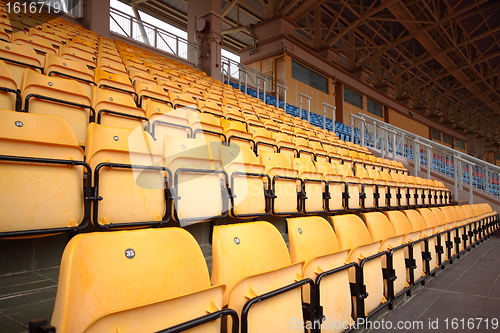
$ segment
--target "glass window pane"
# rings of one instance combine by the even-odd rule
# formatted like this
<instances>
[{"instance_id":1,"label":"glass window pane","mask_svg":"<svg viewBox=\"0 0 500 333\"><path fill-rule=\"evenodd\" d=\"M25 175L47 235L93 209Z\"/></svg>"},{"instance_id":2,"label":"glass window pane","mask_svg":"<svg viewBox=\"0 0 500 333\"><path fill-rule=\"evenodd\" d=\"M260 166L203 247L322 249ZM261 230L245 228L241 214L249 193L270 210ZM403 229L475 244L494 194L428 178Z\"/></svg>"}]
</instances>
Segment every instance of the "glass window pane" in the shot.
<instances>
[{"instance_id":1,"label":"glass window pane","mask_svg":"<svg viewBox=\"0 0 500 333\"><path fill-rule=\"evenodd\" d=\"M359 94L347 88L344 88L344 100L345 102L354 106L360 109L363 109L363 100L362 95Z\"/></svg>"},{"instance_id":2,"label":"glass window pane","mask_svg":"<svg viewBox=\"0 0 500 333\"><path fill-rule=\"evenodd\" d=\"M310 69L292 59L292 78L304 83L325 93L328 94L328 78Z\"/></svg>"}]
</instances>

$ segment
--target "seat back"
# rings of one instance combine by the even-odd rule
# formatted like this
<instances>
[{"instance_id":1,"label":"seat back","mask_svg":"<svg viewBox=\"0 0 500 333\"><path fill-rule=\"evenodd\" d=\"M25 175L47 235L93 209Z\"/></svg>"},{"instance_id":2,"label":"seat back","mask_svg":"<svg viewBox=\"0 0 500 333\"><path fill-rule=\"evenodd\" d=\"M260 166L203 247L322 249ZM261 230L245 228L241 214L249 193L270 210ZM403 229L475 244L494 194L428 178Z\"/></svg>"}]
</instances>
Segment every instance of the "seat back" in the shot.
<instances>
[{"instance_id":1,"label":"seat back","mask_svg":"<svg viewBox=\"0 0 500 333\"><path fill-rule=\"evenodd\" d=\"M41 72L41 63L32 47L28 46L8 43L0 41L0 56L10 70L13 79L16 83L17 87L21 87L22 78L24 71L28 68L32 68L37 70Z\"/></svg>"},{"instance_id":2,"label":"seat back","mask_svg":"<svg viewBox=\"0 0 500 333\"><path fill-rule=\"evenodd\" d=\"M125 314L124 320L104 326L106 331L117 331L121 329L145 331L157 331L206 314L207 309L222 306L222 292L207 298L205 294L198 292L208 290L211 286L206 263L203 254L196 241L186 230L179 228L165 228L115 232L109 233L90 233L77 235L67 244L62 257L56 301L51 323L60 332L81 332L94 329L104 331L99 320L106 316ZM217 332L221 322L205 325L208 332ZM189 304L182 303L182 297L197 293L198 298L193 298ZM159 310L163 315L157 316Z\"/></svg>"},{"instance_id":3,"label":"seat back","mask_svg":"<svg viewBox=\"0 0 500 333\"><path fill-rule=\"evenodd\" d=\"M4 61L0 60L0 87L6 88L15 91L17 90L17 86L16 82L13 78L9 68ZM8 110L17 111L17 100L16 93L11 91L11 92L0 90L0 105L2 105L2 108Z\"/></svg>"},{"instance_id":4,"label":"seat back","mask_svg":"<svg viewBox=\"0 0 500 333\"><path fill-rule=\"evenodd\" d=\"M23 163L0 160L0 172L1 176L0 187L1 196L0 207L3 216L0 223L0 234L4 233L48 229L77 227L82 221L84 216L83 167L78 166L38 163ZM65 119L59 117L0 110L0 155L75 161L83 162L83 151L79 146L71 127Z\"/></svg>"},{"instance_id":5,"label":"seat back","mask_svg":"<svg viewBox=\"0 0 500 333\"><path fill-rule=\"evenodd\" d=\"M139 130L120 129L91 123L89 126L85 152L86 160L94 171L94 186L99 185L99 194L103 199L98 204L98 212L97 219L93 219L94 225L107 227L126 226L130 223L137 224L154 224L162 221L166 211L164 172L160 170L147 170L148 167L162 167L162 156L157 153L155 144L149 133ZM138 166L133 168L127 168L109 167L109 163ZM96 184L96 176L99 180L99 184ZM94 202L94 212L97 206ZM104 167L98 166L105 163Z\"/></svg>"}]
</instances>

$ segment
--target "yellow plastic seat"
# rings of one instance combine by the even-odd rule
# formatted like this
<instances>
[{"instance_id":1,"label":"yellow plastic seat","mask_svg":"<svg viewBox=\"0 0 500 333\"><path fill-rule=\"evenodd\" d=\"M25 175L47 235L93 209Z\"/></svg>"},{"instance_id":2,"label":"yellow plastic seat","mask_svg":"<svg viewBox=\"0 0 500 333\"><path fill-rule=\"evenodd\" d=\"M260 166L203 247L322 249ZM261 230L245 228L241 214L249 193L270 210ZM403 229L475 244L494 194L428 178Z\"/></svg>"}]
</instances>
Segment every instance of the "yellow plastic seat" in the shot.
<instances>
[{"instance_id":1,"label":"yellow plastic seat","mask_svg":"<svg viewBox=\"0 0 500 333\"><path fill-rule=\"evenodd\" d=\"M420 214L425 223L426 227L425 235L428 239L428 249L430 253L429 256L432 258L429 262L429 270L427 270L427 275L432 274L435 270L439 269L442 259L442 254L444 253L444 249L442 245L440 233L445 230L444 229L443 225L439 225L435 215L429 208L418 208L416 211Z\"/></svg>"},{"instance_id":2,"label":"yellow plastic seat","mask_svg":"<svg viewBox=\"0 0 500 333\"><path fill-rule=\"evenodd\" d=\"M130 96L95 87L93 89L92 104L96 114L96 123L107 126L128 129L146 128L148 121L144 110L136 107L134 100Z\"/></svg>"},{"instance_id":3,"label":"yellow plastic seat","mask_svg":"<svg viewBox=\"0 0 500 333\"><path fill-rule=\"evenodd\" d=\"M349 164L338 164L336 166L337 170L336 174L341 176L341 182L344 183L342 190L342 193L345 193L345 208L348 210L355 210L362 209L363 187L359 179L359 177L355 177Z\"/></svg>"},{"instance_id":4,"label":"yellow plastic seat","mask_svg":"<svg viewBox=\"0 0 500 333\"><path fill-rule=\"evenodd\" d=\"M289 135L285 133L272 132L271 134L273 139L276 141L276 145L277 145L279 149L278 152L286 155L290 158L295 157L299 157L298 151L295 146L295 145L292 141L292 137Z\"/></svg>"},{"instance_id":5,"label":"yellow plastic seat","mask_svg":"<svg viewBox=\"0 0 500 333\"><path fill-rule=\"evenodd\" d=\"M171 103L173 104L175 109L182 107L185 107L198 110L197 109L197 104L196 99L194 99L192 95L189 94L177 93L173 91L169 91L169 95Z\"/></svg>"},{"instance_id":6,"label":"yellow plastic seat","mask_svg":"<svg viewBox=\"0 0 500 333\"><path fill-rule=\"evenodd\" d=\"M223 133L223 129L220 122L220 118L218 118L211 114L207 113L203 113L195 112L189 109L187 110L192 111L187 113L189 124L193 132L193 138L203 139L208 142L226 142L227 140Z\"/></svg>"},{"instance_id":7,"label":"yellow plastic seat","mask_svg":"<svg viewBox=\"0 0 500 333\"><path fill-rule=\"evenodd\" d=\"M86 227L90 212L84 204L83 173L89 171L84 167L83 153L69 124L66 120L60 117L10 111L0 110L0 162L0 190L1 194L0 207L2 214L0 225L0 237L9 236L22 236L36 234L46 234L65 231L72 231ZM17 162L7 159L7 155L18 158L25 158L63 160L66 164L58 163L50 164L43 161L35 162L31 160ZM86 186L91 185L87 181Z\"/></svg>"},{"instance_id":8,"label":"yellow plastic seat","mask_svg":"<svg viewBox=\"0 0 500 333\"><path fill-rule=\"evenodd\" d=\"M150 126L149 130L156 144L158 153L163 151L164 136L168 136L184 138L190 138L192 135L192 130L189 126L189 123L187 117L187 113L195 111L184 109L178 109L176 110L161 102L149 99L145 108L147 117L150 122Z\"/></svg>"},{"instance_id":9,"label":"yellow plastic seat","mask_svg":"<svg viewBox=\"0 0 500 333\"><path fill-rule=\"evenodd\" d=\"M123 75L111 73L105 71L98 67L95 71L95 82L97 87L101 89L109 90L122 95L133 97L134 101L138 103L138 98L134 88L128 76L129 75Z\"/></svg>"},{"instance_id":10,"label":"yellow plastic seat","mask_svg":"<svg viewBox=\"0 0 500 333\"><path fill-rule=\"evenodd\" d=\"M236 311L241 318L244 305L254 298L280 288L296 283L301 272L301 263L292 264L285 243L278 230L271 224L267 222L250 222L237 224L215 226L213 230L212 251L212 271L211 280L213 284L222 284L226 285L223 304ZM299 321L303 319L301 292L301 288L296 288L290 291L257 303L250 308L248 315L248 333L274 332L304 332L304 329L293 329L291 324L294 318Z\"/></svg>"},{"instance_id":11,"label":"yellow plastic seat","mask_svg":"<svg viewBox=\"0 0 500 333\"><path fill-rule=\"evenodd\" d=\"M407 247L395 249L405 244L403 241L405 234L399 228L397 234L388 218L381 212L362 213L372 240L380 243L380 250L387 251L389 258L389 263L393 267L387 267L387 261L383 263L382 267L386 269L389 276L394 276L397 278L392 281L385 279L384 284L384 294L387 299L394 299L404 294L410 284L406 279L405 250Z\"/></svg>"},{"instance_id":12,"label":"yellow plastic seat","mask_svg":"<svg viewBox=\"0 0 500 333\"><path fill-rule=\"evenodd\" d=\"M310 159L306 157L307 158L291 158L291 167L298 172L298 176L302 181L302 187L303 213L308 214L320 213L326 211L326 204L325 195L326 181L322 179L322 174L317 172L316 167Z\"/></svg>"},{"instance_id":13,"label":"yellow plastic seat","mask_svg":"<svg viewBox=\"0 0 500 333\"><path fill-rule=\"evenodd\" d=\"M359 182L364 185L362 185L363 196L362 197L363 203L362 207L365 209L370 209L378 207L377 205L378 201L376 178L377 177L376 170L368 170L358 164L355 167L355 175L359 178ZM371 173L370 171L375 171Z\"/></svg>"},{"instance_id":14,"label":"yellow plastic seat","mask_svg":"<svg viewBox=\"0 0 500 333\"><path fill-rule=\"evenodd\" d=\"M57 294L51 324L59 332L110 332L114 331L153 332L165 329L217 311L222 308L222 299L224 292L224 286L211 286L207 266L202 252L194 237L182 228L166 228L100 233L90 233L77 235L67 244L62 257ZM194 333L220 333L221 320L215 320L190 330Z\"/></svg>"},{"instance_id":15,"label":"yellow plastic seat","mask_svg":"<svg viewBox=\"0 0 500 333\"><path fill-rule=\"evenodd\" d=\"M221 125L223 129L224 134L228 143L235 144L241 147L248 147L255 151L255 143L252 138L251 134L247 132L246 124L239 121L221 118Z\"/></svg>"},{"instance_id":16,"label":"yellow plastic seat","mask_svg":"<svg viewBox=\"0 0 500 333\"><path fill-rule=\"evenodd\" d=\"M279 149L274 138L272 138L272 134L267 130L265 128L248 124L248 131L252 136L252 138L255 143L255 150L259 156L263 152L272 152L277 153Z\"/></svg>"},{"instance_id":17,"label":"yellow plastic seat","mask_svg":"<svg viewBox=\"0 0 500 333\"><path fill-rule=\"evenodd\" d=\"M59 51L59 56L65 59L82 62L89 68L93 70L96 68L96 61L95 54L87 52L78 48L66 46L62 46ZM68 45L71 43L69 42L66 44Z\"/></svg>"},{"instance_id":18,"label":"yellow plastic seat","mask_svg":"<svg viewBox=\"0 0 500 333\"><path fill-rule=\"evenodd\" d=\"M165 193L164 173L162 169L162 156L157 153L154 143L149 134L139 129L134 130L114 128L91 123L89 126L85 152L86 160L93 169L93 186L99 187L97 195L103 199L93 201L93 224L98 227L105 228L110 228L161 224L168 221Z\"/></svg>"},{"instance_id":19,"label":"yellow plastic seat","mask_svg":"<svg viewBox=\"0 0 500 333\"><path fill-rule=\"evenodd\" d=\"M158 84L170 94L171 92L179 94L182 92L181 86L177 83L168 79L169 80L160 77L156 77L156 80Z\"/></svg>"},{"instance_id":20,"label":"yellow plastic seat","mask_svg":"<svg viewBox=\"0 0 500 333\"><path fill-rule=\"evenodd\" d=\"M164 139L163 154L166 159L165 166L170 169L174 178L171 185L173 193L174 209L174 217L182 226L188 223L202 222L209 219L225 217L227 213L227 180L223 171L218 143L210 143L201 139L186 139L166 136Z\"/></svg>"},{"instance_id":21,"label":"yellow plastic seat","mask_svg":"<svg viewBox=\"0 0 500 333\"><path fill-rule=\"evenodd\" d=\"M348 256L348 260L359 265L364 261L362 275L364 281L357 281L355 272L349 271L349 277L350 283L363 284L366 290L365 298L356 297L352 297L353 305L353 315L357 318L363 318L378 310L383 304L387 304L387 300L384 296L384 285L382 269L385 256L380 253L380 242L372 240L366 225L358 216L349 214L347 215L339 215L330 217L339 245L341 251L349 251ZM365 259L372 258L369 260Z\"/></svg>"},{"instance_id":22,"label":"yellow plastic seat","mask_svg":"<svg viewBox=\"0 0 500 333\"><path fill-rule=\"evenodd\" d=\"M279 153L262 152L260 155L261 164L265 166L265 170L271 179L272 191L275 197L271 200L271 210L274 215L287 215L299 213L301 209L299 202L300 185L302 183L298 177L298 171L292 169L290 158L286 155Z\"/></svg>"},{"instance_id":23,"label":"yellow plastic seat","mask_svg":"<svg viewBox=\"0 0 500 333\"><path fill-rule=\"evenodd\" d=\"M197 99L197 104L198 108L201 112L208 113L212 114L217 117L223 117L224 115L221 109L221 106L215 102L210 101L206 101L199 99Z\"/></svg>"},{"instance_id":24,"label":"yellow plastic seat","mask_svg":"<svg viewBox=\"0 0 500 333\"><path fill-rule=\"evenodd\" d=\"M396 235L403 235L403 243L409 244L409 246L404 248L404 254L409 263L406 267L406 282L412 286L425 276L425 265L422 257L422 253L425 249L424 238L421 233L424 228L425 230L425 224L420 215L415 211L407 211L403 212L399 211L386 211L384 213L391 223ZM404 214L415 215L413 221L410 222L410 219Z\"/></svg>"},{"instance_id":25,"label":"yellow plastic seat","mask_svg":"<svg viewBox=\"0 0 500 333\"><path fill-rule=\"evenodd\" d=\"M86 131L90 120L94 115L90 107L91 103L90 98L86 96L82 87L78 82L39 74L29 68L24 72L21 88L21 93L25 112L61 116L67 120L75 133L79 145L84 145L86 138Z\"/></svg>"},{"instance_id":26,"label":"yellow plastic seat","mask_svg":"<svg viewBox=\"0 0 500 333\"><path fill-rule=\"evenodd\" d=\"M328 195L324 195L327 197L327 206L329 212L341 211L346 209L345 196L345 185L342 179L342 175L337 174L337 166L333 164L326 162L316 162L316 166L317 172L322 175L322 179L326 181L328 186Z\"/></svg>"},{"instance_id":27,"label":"yellow plastic seat","mask_svg":"<svg viewBox=\"0 0 500 333\"><path fill-rule=\"evenodd\" d=\"M45 60L45 54L51 53L57 56L58 52L53 46L47 39L40 38L36 36L28 36L23 33L17 33L12 34L12 44L20 45L29 47L33 48L37 55L39 60L40 64L44 64Z\"/></svg>"},{"instance_id":28,"label":"yellow plastic seat","mask_svg":"<svg viewBox=\"0 0 500 333\"><path fill-rule=\"evenodd\" d=\"M38 71L43 74L43 68L40 61L32 47L22 45L7 43L0 40L0 57L5 63L11 72L12 78L16 82L17 88L21 86L22 77L25 70L28 68L30 68Z\"/></svg>"},{"instance_id":29,"label":"yellow plastic seat","mask_svg":"<svg viewBox=\"0 0 500 333\"><path fill-rule=\"evenodd\" d=\"M106 72L114 74L123 75L128 75L127 71L123 63L112 60L106 57L99 57L97 63L97 67Z\"/></svg>"},{"instance_id":30,"label":"yellow plastic seat","mask_svg":"<svg viewBox=\"0 0 500 333\"><path fill-rule=\"evenodd\" d=\"M220 151L223 167L228 176L229 181L228 184L232 194L230 214L234 217L247 217L270 214L266 202L267 200L265 190L269 187L270 183L266 176L264 167L251 149L247 147L239 147L235 144L228 146L220 145Z\"/></svg>"},{"instance_id":31,"label":"yellow plastic seat","mask_svg":"<svg viewBox=\"0 0 500 333\"><path fill-rule=\"evenodd\" d=\"M322 332L343 332L353 323L351 298L348 269L354 265L349 264L347 258L348 250L341 251L334 231L331 225L322 217L311 217L287 218L291 263L304 263L302 267L302 277L311 279L317 283L319 276L322 276L319 286L319 303L323 308L323 314L327 318L326 325L322 325ZM310 302L309 290L308 286L303 286L303 302ZM323 273L345 266L344 270L328 275Z\"/></svg>"},{"instance_id":32,"label":"yellow plastic seat","mask_svg":"<svg viewBox=\"0 0 500 333\"><path fill-rule=\"evenodd\" d=\"M70 80L75 80L79 82L84 90L85 93L90 99L92 94L92 88L95 84L93 77L88 68L83 62L70 60L55 56L52 54L47 54L45 58L45 75L50 76L64 78Z\"/></svg>"},{"instance_id":33,"label":"yellow plastic seat","mask_svg":"<svg viewBox=\"0 0 500 333\"><path fill-rule=\"evenodd\" d=\"M407 207L408 205L408 197L409 191L408 186L406 182L407 178L403 179L401 175L395 172L391 172L390 175L393 181L398 188L398 192L396 195L398 199L397 205L401 207Z\"/></svg>"},{"instance_id":34,"label":"yellow plastic seat","mask_svg":"<svg viewBox=\"0 0 500 333\"><path fill-rule=\"evenodd\" d=\"M57 49L63 46L64 46L63 38L61 38L60 34L51 33L47 33L43 31L43 27L41 32L40 30L33 28L32 27L29 31L29 36L32 36L44 39L50 42L55 49ZM67 37L66 40L68 39Z\"/></svg>"},{"instance_id":35,"label":"yellow plastic seat","mask_svg":"<svg viewBox=\"0 0 500 333\"><path fill-rule=\"evenodd\" d=\"M172 103L169 101L169 97L162 87L158 86L154 81L152 84L137 80L134 85L138 98L138 107L145 108L148 100L154 100L155 102L162 103L168 106L172 107Z\"/></svg>"},{"instance_id":36,"label":"yellow plastic seat","mask_svg":"<svg viewBox=\"0 0 500 333\"><path fill-rule=\"evenodd\" d=\"M9 110L16 111L20 111L21 107L21 97L17 87L16 81L12 77L10 70L4 61L0 60L0 103L4 109Z\"/></svg>"}]
</instances>

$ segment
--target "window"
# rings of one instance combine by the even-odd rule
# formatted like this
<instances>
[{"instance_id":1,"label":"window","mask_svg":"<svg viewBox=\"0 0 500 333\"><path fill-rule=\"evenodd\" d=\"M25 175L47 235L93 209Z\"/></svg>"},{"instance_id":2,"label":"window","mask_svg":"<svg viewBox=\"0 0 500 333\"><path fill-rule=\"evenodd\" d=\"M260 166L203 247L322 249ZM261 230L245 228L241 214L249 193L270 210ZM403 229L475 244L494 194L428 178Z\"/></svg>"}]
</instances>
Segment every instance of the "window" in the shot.
<instances>
[{"instance_id":1,"label":"window","mask_svg":"<svg viewBox=\"0 0 500 333\"><path fill-rule=\"evenodd\" d=\"M328 78L310 69L292 59L292 78L304 83L325 93L328 94Z\"/></svg>"},{"instance_id":2,"label":"window","mask_svg":"<svg viewBox=\"0 0 500 333\"><path fill-rule=\"evenodd\" d=\"M500 153L495 153L495 159L496 161L500 161Z\"/></svg>"},{"instance_id":3,"label":"window","mask_svg":"<svg viewBox=\"0 0 500 333\"><path fill-rule=\"evenodd\" d=\"M460 140L456 139L455 143L455 147L462 150L465 150L465 142Z\"/></svg>"},{"instance_id":4,"label":"window","mask_svg":"<svg viewBox=\"0 0 500 333\"><path fill-rule=\"evenodd\" d=\"M449 135L443 134L443 140L442 142L446 144L451 144L451 137Z\"/></svg>"},{"instance_id":5,"label":"window","mask_svg":"<svg viewBox=\"0 0 500 333\"><path fill-rule=\"evenodd\" d=\"M360 109L363 109L363 96L349 89L345 88L344 89L344 100L345 102L354 106Z\"/></svg>"},{"instance_id":6,"label":"window","mask_svg":"<svg viewBox=\"0 0 500 333\"><path fill-rule=\"evenodd\" d=\"M434 129L431 130L432 140L438 141L441 141L441 132L438 131Z\"/></svg>"},{"instance_id":7,"label":"window","mask_svg":"<svg viewBox=\"0 0 500 333\"><path fill-rule=\"evenodd\" d=\"M367 112L375 115L381 118L383 118L383 106L369 99L367 99Z\"/></svg>"}]
</instances>

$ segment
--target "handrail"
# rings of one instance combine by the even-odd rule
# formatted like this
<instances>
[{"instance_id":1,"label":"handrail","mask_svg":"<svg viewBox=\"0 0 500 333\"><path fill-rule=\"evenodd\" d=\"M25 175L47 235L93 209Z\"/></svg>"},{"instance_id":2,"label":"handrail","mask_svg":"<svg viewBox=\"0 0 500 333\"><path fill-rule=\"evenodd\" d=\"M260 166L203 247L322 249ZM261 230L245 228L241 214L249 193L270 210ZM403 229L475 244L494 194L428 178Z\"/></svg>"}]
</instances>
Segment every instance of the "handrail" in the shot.
<instances>
[{"instance_id":1,"label":"handrail","mask_svg":"<svg viewBox=\"0 0 500 333\"><path fill-rule=\"evenodd\" d=\"M110 30L115 33L135 40L136 41L144 43L142 31L138 36L134 36L135 30L141 31L141 29L134 28L135 25L142 25L146 31L147 29L146 36L149 32L154 33L152 37L148 38L150 42L149 45L166 52L171 53L180 57L187 59L187 54L189 49L192 49L195 54L197 49L197 44L189 41L170 32L157 27L144 21L138 19L133 16L123 12L115 8L110 8ZM185 45L186 53L181 54L180 49L180 45ZM117 25L118 29L113 29L113 24ZM169 44L168 39L172 39L172 43ZM125 21L120 24L120 18ZM163 44L166 47L162 48ZM198 58L195 55L194 59Z\"/></svg>"}]
</instances>

